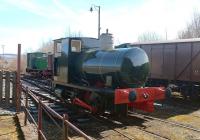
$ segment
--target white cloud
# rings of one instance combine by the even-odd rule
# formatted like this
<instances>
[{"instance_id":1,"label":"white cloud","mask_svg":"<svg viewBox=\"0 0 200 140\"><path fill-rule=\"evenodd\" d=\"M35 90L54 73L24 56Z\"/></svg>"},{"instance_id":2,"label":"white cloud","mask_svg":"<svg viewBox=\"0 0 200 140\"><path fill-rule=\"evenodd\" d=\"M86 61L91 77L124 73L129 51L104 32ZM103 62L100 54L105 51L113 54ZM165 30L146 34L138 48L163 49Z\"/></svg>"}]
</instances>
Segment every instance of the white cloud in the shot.
<instances>
[{"instance_id":1,"label":"white cloud","mask_svg":"<svg viewBox=\"0 0 200 140\"><path fill-rule=\"evenodd\" d=\"M178 31L182 29L190 19L192 14L194 10L200 9L200 0L148 0L143 3L135 7L133 3L125 7L124 6L106 9L102 8L101 15L101 32L105 32L107 27L111 33L113 33L116 44L120 43L137 41L137 37L144 32L149 31L154 31L163 36L165 36L166 29L168 34L168 39L175 39ZM56 0L51 1L48 6L43 6L35 1L25 0L6 0L5 2L29 12L47 19L51 19L52 22L41 28L34 27L34 22L32 29L23 28L17 29L13 26L13 28L0 28L0 33L7 33L0 40L1 45L3 43L8 47L4 50L13 51L13 47L20 41L25 48L24 50L27 50L27 48L38 48L42 41L48 40L50 38L54 39L67 35L68 29L69 27L72 32L81 32L84 36L97 37L97 10L91 13L86 9L70 9L70 7L64 6L60 1Z\"/></svg>"},{"instance_id":2,"label":"white cloud","mask_svg":"<svg viewBox=\"0 0 200 140\"><path fill-rule=\"evenodd\" d=\"M64 8L60 2L56 0L53 0L53 4L50 0L49 3L49 5L42 5L39 3L35 1L31 0L7 0L4 2L6 2L12 5L31 13L45 18L52 19L59 19L74 18L74 13L71 9L67 8L64 9Z\"/></svg>"}]
</instances>

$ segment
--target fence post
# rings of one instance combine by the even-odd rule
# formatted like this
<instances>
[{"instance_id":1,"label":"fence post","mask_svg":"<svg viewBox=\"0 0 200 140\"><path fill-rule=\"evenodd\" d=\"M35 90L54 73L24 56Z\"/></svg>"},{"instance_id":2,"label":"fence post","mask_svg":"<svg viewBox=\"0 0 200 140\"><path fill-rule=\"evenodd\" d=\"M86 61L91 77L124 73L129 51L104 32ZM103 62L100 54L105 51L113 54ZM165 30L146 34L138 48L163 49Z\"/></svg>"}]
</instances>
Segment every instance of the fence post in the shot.
<instances>
[{"instance_id":1,"label":"fence post","mask_svg":"<svg viewBox=\"0 0 200 140\"><path fill-rule=\"evenodd\" d=\"M68 122L68 115L67 114L63 114L63 140L69 140L68 135L68 124L67 126L66 119Z\"/></svg>"},{"instance_id":2,"label":"fence post","mask_svg":"<svg viewBox=\"0 0 200 140\"><path fill-rule=\"evenodd\" d=\"M19 112L20 108L20 70L21 56L21 44L18 44L18 50L17 65L17 77L16 82L17 80L16 85L17 83L16 90L16 111Z\"/></svg>"},{"instance_id":3,"label":"fence post","mask_svg":"<svg viewBox=\"0 0 200 140\"><path fill-rule=\"evenodd\" d=\"M27 110L26 109L28 109L28 87L26 87L25 95L25 116L24 125L27 125Z\"/></svg>"},{"instance_id":4,"label":"fence post","mask_svg":"<svg viewBox=\"0 0 200 140\"><path fill-rule=\"evenodd\" d=\"M0 71L0 104L2 102L3 88L3 73L4 72Z\"/></svg>"},{"instance_id":5,"label":"fence post","mask_svg":"<svg viewBox=\"0 0 200 140\"><path fill-rule=\"evenodd\" d=\"M17 107L16 106L16 72L13 72L13 78L12 83L13 87L12 90L12 102L13 106Z\"/></svg>"},{"instance_id":6,"label":"fence post","mask_svg":"<svg viewBox=\"0 0 200 140\"><path fill-rule=\"evenodd\" d=\"M5 82L5 101L7 108L9 106L10 100L10 72L8 71L6 71L6 75L5 79L6 77Z\"/></svg>"},{"instance_id":7,"label":"fence post","mask_svg":"<svg viewBox=\"0 0 200 140\"><path fill-rule=\"evenodd\" d=\"M41 135L40 131L41 133L42 127L42 111L41 100L39 100L38 109L38 140L41 140L42 139Z\"/></svg>"}]
</instances>

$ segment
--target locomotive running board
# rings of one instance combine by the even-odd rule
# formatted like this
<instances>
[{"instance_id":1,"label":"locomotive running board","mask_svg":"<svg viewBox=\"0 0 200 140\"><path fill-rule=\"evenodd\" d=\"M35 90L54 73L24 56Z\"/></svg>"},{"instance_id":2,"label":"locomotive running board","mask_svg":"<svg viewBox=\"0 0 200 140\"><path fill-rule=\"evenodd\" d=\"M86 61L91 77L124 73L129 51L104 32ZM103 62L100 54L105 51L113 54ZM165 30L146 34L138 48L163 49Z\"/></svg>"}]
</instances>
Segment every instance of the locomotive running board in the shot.
<instances>
[{"instance_id":1,"label":"locomotive running board","mask_svg":"<svg viewBox=\"0 0 200 140\"><path fill-rule=\"evenodd\" d=\"M107 96L109 94L110 95L114 95L115 91L113 89L107 88L98 88L90 87L86 86L88 87L79 85L65 83L56 81L53 81L54 84L57 84L69 87L78 89L83 90L94 92L98 92L103 94L104 92Z\"/></svg>"}]
</instances>

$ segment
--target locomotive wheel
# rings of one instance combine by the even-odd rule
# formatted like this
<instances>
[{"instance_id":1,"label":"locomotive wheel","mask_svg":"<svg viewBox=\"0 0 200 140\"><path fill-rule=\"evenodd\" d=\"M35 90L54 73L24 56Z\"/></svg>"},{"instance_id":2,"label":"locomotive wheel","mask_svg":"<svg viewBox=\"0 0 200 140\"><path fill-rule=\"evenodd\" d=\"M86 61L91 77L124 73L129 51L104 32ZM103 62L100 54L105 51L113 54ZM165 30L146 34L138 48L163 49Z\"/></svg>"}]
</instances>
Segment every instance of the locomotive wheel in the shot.
<instances>
[{"instance_id":1,"label":"locomotive wheel","mask_svg":"<svg viewBox=\"0 0 200 140\"><path fill-rule=\"evenodd\" d=\"M126 104L121 104L119 105L115 105L115 110L114 114L118 116L119 117L123 116L127 116L128 114L128 105Z\"/></svg>"},{"instance_id":2,"label":"locomotive wheel","mask_svg":"<svg viewBox=\"0 0 200 140\"><path fill-rule=\"evenodd\" d=\"M96 97L91 100L93 101L90 101L91 106L97 109L96 115L97 114L103 114L105 110L104 103L104 101L102 97L100 96L96 96Z\"/></svg>"}]
</instances>

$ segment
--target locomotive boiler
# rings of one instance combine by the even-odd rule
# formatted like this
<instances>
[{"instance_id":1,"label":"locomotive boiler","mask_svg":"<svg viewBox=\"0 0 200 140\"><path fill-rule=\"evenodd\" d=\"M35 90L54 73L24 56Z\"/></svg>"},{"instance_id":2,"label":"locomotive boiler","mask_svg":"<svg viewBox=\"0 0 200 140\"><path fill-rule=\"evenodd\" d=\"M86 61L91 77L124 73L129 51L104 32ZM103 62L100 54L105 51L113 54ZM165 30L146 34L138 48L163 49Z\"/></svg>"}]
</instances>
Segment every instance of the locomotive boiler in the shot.
<instances>
[{"instance_id":1,"label":"locomotive boiler","mask_svg":"<svg viewBox=\"0 0 200 140\"><path fill-rule=\"evenodd\" d=\"M129 107L133 107L150 112L154 110L153 104L155 100L164 99L169 92L160 87L144 87L145 82L149 73L149 62L147 54L141 48L130 48L114 49L112 43L112 35L107 33L101 35L99 39L82 37L80 38L63 38L54 40L54 85L56 94L75 104L80 106L93 112L98 112L107 110L114 112L127 113Z\"/></svg>"}]
</instances>

